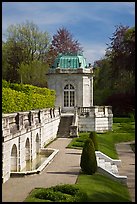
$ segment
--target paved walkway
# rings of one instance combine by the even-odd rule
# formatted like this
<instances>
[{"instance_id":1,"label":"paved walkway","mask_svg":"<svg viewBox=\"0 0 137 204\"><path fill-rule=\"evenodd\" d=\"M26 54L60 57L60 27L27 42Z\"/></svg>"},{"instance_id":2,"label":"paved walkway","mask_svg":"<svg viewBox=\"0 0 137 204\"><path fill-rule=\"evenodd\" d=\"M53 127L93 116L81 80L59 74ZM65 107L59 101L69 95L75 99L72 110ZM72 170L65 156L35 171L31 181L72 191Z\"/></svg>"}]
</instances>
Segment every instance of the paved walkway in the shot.
<instances>
[{"instance_id":1,"label":"paved walkway","mask_svg":"<svg viewBox=\"0 0 137 204\"><path fill-rule=\"evenodd\" d=\"M75 184L80 170L80 164L81 150L71 149L66 148L66 146L70 143L71 139L69 138L58 138L58 139L51 143L48 147L59 149L58 153L50 164L39 174L17 178L10 178L6 183L2 184L2 202L23 202L27 196L34 188L39 187L50 187L59 184ZM121 175L127 175L128 179L127 184L132 198L132 202L135 202L135 155L132 151L130 147L129 143L121 143L116 145L117 153L118 151L119 158L122 162L121 167L119 171Z\"/></svg>"},{"instance_id":2,"label":"paved walkway","mask_svg":"<svg viewBox=\"0 0 137 204\"><path fill-rule=\"evenodd\" d=\"M132 142L127 142L116 144L116 148L119 158L121 161L121 167L119 167L119 171L120 175L128 176L127 177L127 184L129 191L130 194L132 199L132 202L135 202L135 155L130 146L131 143L135 143L134 141Z\"/></svg>"},{"instance_id":3,"label":"paved walkway","mask_svg":"<svg viewBox=\"0 0 137 204\"><path fill-rule=\"evenodd\" d=\"M2 185L2 202L23 202L27 196L32 190L33 189L37 187L50 187L59 184L75 184L80 170L80 164L81 150L71 149L65 147L71 142L69 141L73 140L69 138L58 138L58 139L51 143L48 147L54 148L59 150L58 154L54 157L53 161L39 174L28 176L17 178L11 178L6 182Z\"/></svg>"}]
</instances>

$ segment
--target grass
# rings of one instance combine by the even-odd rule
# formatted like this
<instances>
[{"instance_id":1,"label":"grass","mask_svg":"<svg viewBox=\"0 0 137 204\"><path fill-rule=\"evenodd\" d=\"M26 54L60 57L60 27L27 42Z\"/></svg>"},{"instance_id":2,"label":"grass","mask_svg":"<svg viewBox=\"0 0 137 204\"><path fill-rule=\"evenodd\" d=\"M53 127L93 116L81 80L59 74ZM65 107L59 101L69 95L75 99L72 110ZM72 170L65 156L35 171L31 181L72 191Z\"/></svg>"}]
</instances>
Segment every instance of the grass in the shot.
<instances>
[{"instance_id":1,"label":"grass","mask_svg":"<svg viewBox=\"0 0 137 204\"><path fill-rule=\"evenodd\" d=\"M57 202L55 201L62 202L131 202L131 198L128 191L127 186L111 179L106 176L101 174L97 172L98 173L96 173L92 175L87 175L82 173L78 176L77 183L75 184L70 185L70 190L73 186L74 187L79 189L80 194L75 198L77 198L75 201L74 195L72 196L68 193L63 192L59 192L59 195L54 192L51 189L53 188L35 188L29 195L25 200L24 202ZM64 201L59 198L65 198L63 197L67 195L67 199L68 200ZM62 185L58 185L54 187L59 187Z\"/></svg>"},{"instance_id":2,"label":"grass","mask_svg":"<svg viewBox=\"0 0 137 204\"><path fill-rule=\"evenodd\" d=\"M115 118L114 120L113 127L113 131L109 131L104 133L97 133L98 149L100 151L104 153L110 157L114 159L118 159L118 157L115 146L116 143L131 141L135 140L135 122L130 121L128 118L123 118L123 121L122 118ZM79 133L79 138L74 138L68 146L68 148L75 148L82 149L84 144L84 141L89 137L89 133Z\"/></svg>"},{"instance_id":3,"label":"grass","mask_svg":"<svg viewBox=\"0 0 137 204\"><path fill-rule=\"evenodd\" d=\"M92 175L88 175L81 173L80 174L76 184L69 185L71 191L72 187L80 190L77 195L78 196L71 195L70 193L63 191L65 192L57 191L53 191L53 188L58 188L58 190L61 186L62 185L58 185L54 187L46 188L35 188L29 195L25 200L24 202L57 202L55 201L62 202L131 202L131 199L128 190L126 186L103 175L99 173L96 173ZM65 199L66 196L66 201Z\"/></svg>"},{"instance_id":4,"label":"grass","mask_svg":"<svg viewBox=\"0 0 137 204\"><path fill-rule=\"evenodd\" d=\"M26 198L24 202L78 202L87 201L88 197L85 191L84 193L78 186L69 184L65 184L63 185L59 185L53 186L49 188L36 188L30 193L29 197Z\"/></svg>"},{"instance_id":5,"label":"grass","mask_svg":"<svg viewBox=\"0 0 137 204\"><path fill-rule=\"evenodd\" d=\"M97 172L96 173L92 175L88 175L84 174L81 172L78 177L77 182L76 184L70 186L73 186L78 187L85 197L84 203L85 202L131 202L131 199L127 186L111 179L106 176L101 174ZM131 121L130 120L125 118L122 121L122 118L114 118L113 131L109 131L104 133L98 133L97 135L98 145L98 149L104 153L112 158L116 159L118 158L117 153L115 148L115 144L120 142L131 141L135 140L135 122ZM74 138L68 146L68 148L77 148L82 149L85 141L89 136L89 133L79 133L80 137L78 138ZM36 199L36 194L40 194L43 190L43 188L39 188L41 189L34 189L25 200L24 202L55 202L55 201L48 199L39 198L37 197ZM134 150L135 152L135 144L130 145ZM83 197L79 197L79 201L80 203L82 198L83 200ZM45 188L44 191L49 191L49 188ZM58 202L62 202L64 201L60 201ZM70 201L73 202L75 201Z\"/></svg>"},{"instance_id":6,"label":"grass","mask_svg":"<svg viewBox=\"0 0 137 204\"><path fill-rule=\"evenodd\" d=\"M131 199L128 191L127 186L124 185L118 182L111 179L106 176L99 173L94 173L96 174L90 175L80 174L77 181L77 184L76 184L82 191L87 193L88 198L88 202L131 202Z\"/></svg>"}]
</instances>

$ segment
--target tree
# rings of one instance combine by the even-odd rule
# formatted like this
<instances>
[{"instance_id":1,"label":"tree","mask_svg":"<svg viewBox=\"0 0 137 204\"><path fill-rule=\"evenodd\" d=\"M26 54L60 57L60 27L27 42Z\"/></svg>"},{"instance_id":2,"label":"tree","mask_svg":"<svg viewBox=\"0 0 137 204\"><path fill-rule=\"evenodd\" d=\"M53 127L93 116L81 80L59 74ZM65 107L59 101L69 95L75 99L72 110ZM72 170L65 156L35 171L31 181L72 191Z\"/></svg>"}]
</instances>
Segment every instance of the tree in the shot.
<instances>
[{"instance_id":1,"label":"tree","mask_svg":"<svg viewBox=\"0 0 137 204\"><path fill-rule=\"evenodd\" d=\"M28 64L21 63L21 64L19 68L20 82L24 84L30 84L36 86L43 87L47 87L47 82L46 75L48 68L48 67L44 62L36 60L34 60Z\"/></svg>"},{"instance_id":2,"label":"tree","mask_svg":"<svg viewBox=\"0 0 137 204\"><path fill-rule=\"evenodd\" d=\"M8 66L10 67L9 71L7 74L7 78L4 78L7 80L11 82L18 82L20 81L19 70L21 63L25 64L29 64L36 60L36 61L40 61L44 62L46 61L45 57L47 52L49 48L50 41L50 37L48 33L46 32L41 32L38 27L38 26L31 22L26 21L28 22L20 24L14 25L10 25L7 30L6 34L7 38L7 40L5 43L5 50L4 55L8 56L7 57ZM3 67L3 71L7 70L6 67ZM4 71L4 76L5 76L5 72ZM39 72L39 70L36 71Z\"/></svg>"},{"instance_id":3,"label":"tree","mask_svg":"<svg viewBox=\"0 0 137 204\"><path fill-rule=\"evenodd\" d=\"M43 32L39 30L38 26L31 22L26 21L26 23L19 24L15 25L10 25L7 30L7 36L8 40L12 40L15 42L19 42L22 47L22 44L24 49L26 48L25 52L27 53L27 58L28 56L27 62L31 62L29 61L44 59L44 54L46 54L48 50L50 41L50 37L48 33L47 32Z\"/></svg>"},{"instance_id":4,"label":"tree","mask_svg":"<svg viewBox=\"0 0 137 204\"><path fill-rule=\"evenodd\" d=\"M72 35L67 29L63 27L64 28L60 28L57 30L57 34L53 35L53 39L51 45L48 55L49 57L50 55L49 63L52 64L59 53L63 53L61 54L68 53L75 53L82 52L82 47L80 47L80 42L79 44L78 40L74 40Z\"/></svg>"},{"instance_id":5,"label":"tree","mask_svg":"<svg viewBox=\"0 0 137 204\"><path fill-rule=\"evenodd\" d=\"M19 43L12 40L8 40L7 42L3 44L2 49L2 78L6 80L14 83L15 82L19 83L19 76L18 71L20 63L23 61L24 57L24 50L23 48Z\"/></svg>"},{"instance_id":6,"label":"tree","mask_svg":"<svg viewBox=\"0 0 137 204\"><path fill-rule=\"evenodd\" d=\"M89 135L89 138L92 139L94 146L96 152L98 149L98 144L97 137L97 133L95 131L91 131Z\"/></svg>"},{"instance_id":7,"label":"tree","mask_svg":"<svg viewBox=\"0 0 137 204\"><path fill-rule=\"evenodd\" d=\"M111 68L110 59L107 57L104 58L94 62L94 94L94 103L97 105L102 105L104 104L106 99L112 94L113 88L112 72Z\"/></svg>"},{"instance_id":8,"label":"tree","mask_svg":"<svg viewBox=\"0 0 137 204\"><path fill-rule=\"evenodd\" d=\"M95 93L94 100L97 105L112 105L114 115L127 116L134 111L134 107L135 103L134 101L135 93L135 28L133 27L131 28L122 26L118 26L113 34L113 37L109 39L111 40L110 45L108 45L104 59L99 60L94 63L94 70L95 75L94 80L94 87Z\"/></svg>"},{"instance_id":9,"label":"tree","mask_svg":"<svg viewBox=\"0 0 137 204\"><path fill-rule=\"evenodd\" d=\"M91 138L88 138L85 142L83 148L81 158L80 165L83 172L90 175L94 174L97 170L97 164L95 150L94 144Z\"/></svg>"},{"instance_id":10,"label":"tree","mask_svg":"<svg viewBox=\"0 0 137 204\"><path fill-rule=\"evenodd\" d=\"M112 75L113 73L114 78L118 77L119 81L120 79L124 79L128 74L129 76L129 80L131 81L130 79L131 77L133 82L135 71L135 27L130 28L127 26L123 27L125 26L119 25L121 26L117 26L116 30L113 34L113 37L110 38L111 42L108 48L107 49L109 52L110 53L106 55L110 58L113 72ZM133 85L134 87L134 84Z\"/></svg>"}]
</instances>

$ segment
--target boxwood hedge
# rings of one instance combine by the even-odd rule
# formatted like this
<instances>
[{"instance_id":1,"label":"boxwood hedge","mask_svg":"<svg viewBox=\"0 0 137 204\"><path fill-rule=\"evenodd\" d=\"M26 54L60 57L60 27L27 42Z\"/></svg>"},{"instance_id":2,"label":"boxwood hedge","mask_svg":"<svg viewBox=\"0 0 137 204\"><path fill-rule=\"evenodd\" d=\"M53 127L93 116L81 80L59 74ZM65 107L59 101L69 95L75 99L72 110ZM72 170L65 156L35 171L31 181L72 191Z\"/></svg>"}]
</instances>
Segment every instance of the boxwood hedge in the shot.
<instances>
[{"instance_id":1,"label":"boxwood hedge","mask_svg":"<svg viewBox=\"0 0 137 204\"><path fill-rule=\"evenodd\" d=\"M54 107L55 103L55 92L56 91L45 88L42 88L30 85L17 84L6 82L4 79L2 82L2 112L5 113L11 113L21 111L35 110L36 109L50 108Z\"/></svg>"}]
</instances>

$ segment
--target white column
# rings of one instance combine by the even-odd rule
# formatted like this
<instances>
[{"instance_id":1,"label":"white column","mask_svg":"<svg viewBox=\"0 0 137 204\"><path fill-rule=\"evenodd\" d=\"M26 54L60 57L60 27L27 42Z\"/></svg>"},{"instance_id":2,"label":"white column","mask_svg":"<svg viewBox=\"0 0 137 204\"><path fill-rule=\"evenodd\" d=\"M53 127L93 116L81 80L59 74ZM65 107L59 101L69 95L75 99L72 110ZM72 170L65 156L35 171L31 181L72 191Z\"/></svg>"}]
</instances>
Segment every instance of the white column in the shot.
<instances>
[{"instance_id":1,"label":"white column","mask_svg":"<svg viewBox=\"0 0 137 204\"><path fill-rule=\"evenodd\" d=\"M91 102L90 106L93 106L93 69L91 67L91 79L90 77L91 84L90 82L91 90L91 94L90 92L91 96L90 94L91 97L90 102L91 100L90 104Z\"/></svg>"}]
</instances>

